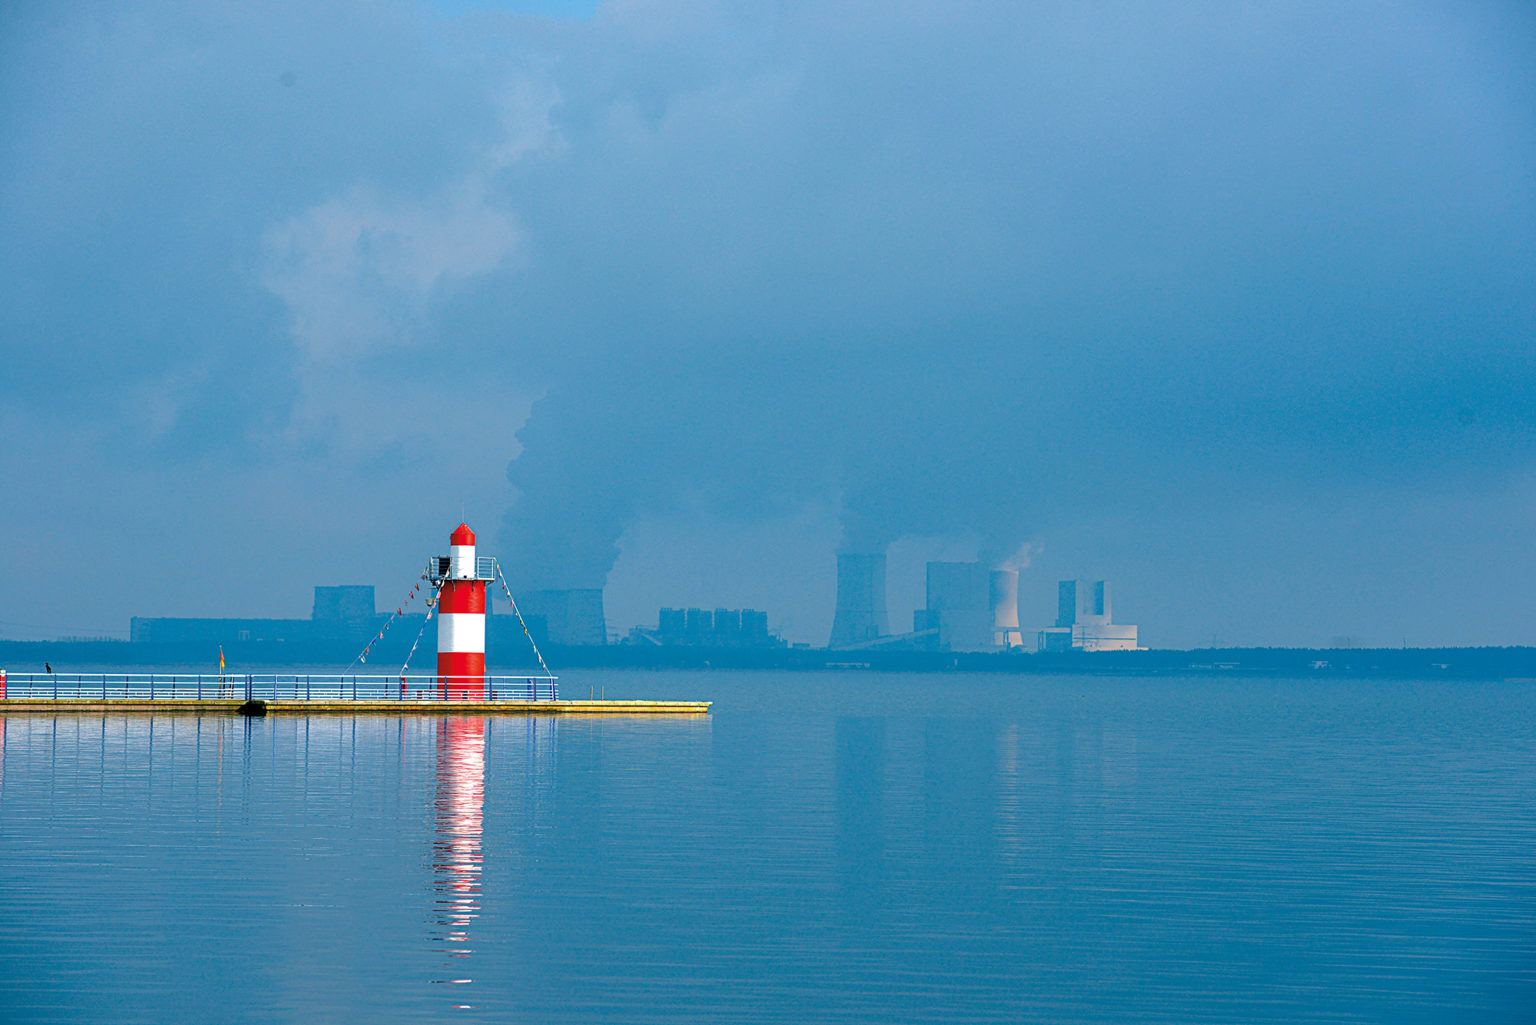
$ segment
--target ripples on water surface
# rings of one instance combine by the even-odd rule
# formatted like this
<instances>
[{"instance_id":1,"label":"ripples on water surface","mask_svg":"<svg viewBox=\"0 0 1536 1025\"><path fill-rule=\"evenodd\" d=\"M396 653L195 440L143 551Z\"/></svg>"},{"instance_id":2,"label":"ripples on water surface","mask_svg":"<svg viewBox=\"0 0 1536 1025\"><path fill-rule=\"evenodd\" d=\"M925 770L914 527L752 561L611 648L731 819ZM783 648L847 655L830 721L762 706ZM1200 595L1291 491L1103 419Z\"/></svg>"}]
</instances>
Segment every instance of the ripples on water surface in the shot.
<instances>
[{"instance_id":1,"label":"ripples on water surface","mask_svg":"<svg viewBox=\"0 0 1536 1025\"><path fill-rule=\"evenodd\" d=\"M1530 684L695 673L568 673L565 692L602 686L609 696L714 698L714 715L690 718L511 718L12 716L4 722L0 797L0 1019L162 1022L487 1019L539 1022L1068 1021L1532 1021L1536 1011L1536 704Z\"/></svg>"}]
</instances>

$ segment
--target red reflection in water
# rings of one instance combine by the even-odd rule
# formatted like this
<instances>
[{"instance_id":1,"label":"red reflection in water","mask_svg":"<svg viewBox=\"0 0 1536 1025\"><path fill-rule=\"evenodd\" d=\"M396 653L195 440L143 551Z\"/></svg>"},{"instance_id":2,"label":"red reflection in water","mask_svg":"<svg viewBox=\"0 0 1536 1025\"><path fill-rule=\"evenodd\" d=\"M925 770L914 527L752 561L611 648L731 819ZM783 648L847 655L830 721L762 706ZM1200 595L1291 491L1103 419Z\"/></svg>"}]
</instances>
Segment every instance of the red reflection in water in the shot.
<instances>
[{"instance_id":1,"label":"red reflection in water","mask_svg":"<svg viewBox=\"0 0 1536 1025\"><path fill-rule=\"evenodd\" d=\"M480 913L486 722L485 718L452 718L438 721L436 808L436 833L433 862L436 917L449 957L466 958L472 953L469 929ZM459 977L436 980L453 984L469 984L470 978ZM463 973L462 967L454 971L455 976Z\"/></svg>"}]
</instances>

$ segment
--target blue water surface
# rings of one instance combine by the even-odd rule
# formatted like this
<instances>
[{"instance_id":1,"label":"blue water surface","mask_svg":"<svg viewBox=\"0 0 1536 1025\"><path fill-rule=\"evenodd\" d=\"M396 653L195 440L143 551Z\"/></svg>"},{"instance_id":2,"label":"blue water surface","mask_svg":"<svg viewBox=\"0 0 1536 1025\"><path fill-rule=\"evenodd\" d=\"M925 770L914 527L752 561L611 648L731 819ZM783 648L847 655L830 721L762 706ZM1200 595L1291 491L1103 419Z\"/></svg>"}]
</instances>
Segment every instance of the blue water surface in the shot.
<instances>
[{"instance_id":1,"label":"blue water surface","mask_svg":"<svg viewBox=\"0 0 1536 1025\"><path fill-rule=\"evenodd\" d=\"M1456 1022L1536 1020L1536 687L1523 683L797 673L565 673L562 694L715 700L709 717L523 717L10 715L0 756L0 1020L152 1023L483 1020L541 1022Z\"/></svg>"}]
</instances>

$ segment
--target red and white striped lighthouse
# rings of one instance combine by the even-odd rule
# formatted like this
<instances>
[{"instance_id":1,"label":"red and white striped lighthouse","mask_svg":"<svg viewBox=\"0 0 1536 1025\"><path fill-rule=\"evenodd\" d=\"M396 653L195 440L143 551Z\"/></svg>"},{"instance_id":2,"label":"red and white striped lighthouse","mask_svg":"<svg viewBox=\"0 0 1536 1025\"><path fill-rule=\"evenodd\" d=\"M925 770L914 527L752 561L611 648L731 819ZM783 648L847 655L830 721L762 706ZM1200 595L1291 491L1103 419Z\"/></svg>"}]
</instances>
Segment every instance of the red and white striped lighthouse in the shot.
<instances>
[{"instance_id":1,"label":"red and white striped lighthouse","mask_svg":"<svg viewBox=\"0 0 1536 1025\"><path fill-rule=\"evenodd\" d=\"M440 582L438 601L438 654L437 671L443 698L478 699L485 697L485 652L486 576L478 572L475 534L462 522L451 536L450 556L435 560L435 580Z\"/></svg>"}]
</instances>

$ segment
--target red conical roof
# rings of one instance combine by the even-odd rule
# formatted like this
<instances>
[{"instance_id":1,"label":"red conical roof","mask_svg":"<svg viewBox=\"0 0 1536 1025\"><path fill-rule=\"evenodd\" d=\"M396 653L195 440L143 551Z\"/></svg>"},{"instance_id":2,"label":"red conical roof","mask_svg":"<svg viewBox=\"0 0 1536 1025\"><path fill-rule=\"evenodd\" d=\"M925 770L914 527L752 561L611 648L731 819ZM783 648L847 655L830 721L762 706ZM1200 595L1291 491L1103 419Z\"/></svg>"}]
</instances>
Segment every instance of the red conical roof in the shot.
<instances>
[{"instance_id":1,"label":"red conical roof","mask_svg":"<svg viewBox=\"0 0 1536 1025\"><path fill-rule=\"evenodd\" d=\"M451 544L456 546L465 545L475 545L475 534L466 524L461 523L451 536Z\"/></svg>"}]
</instances>

